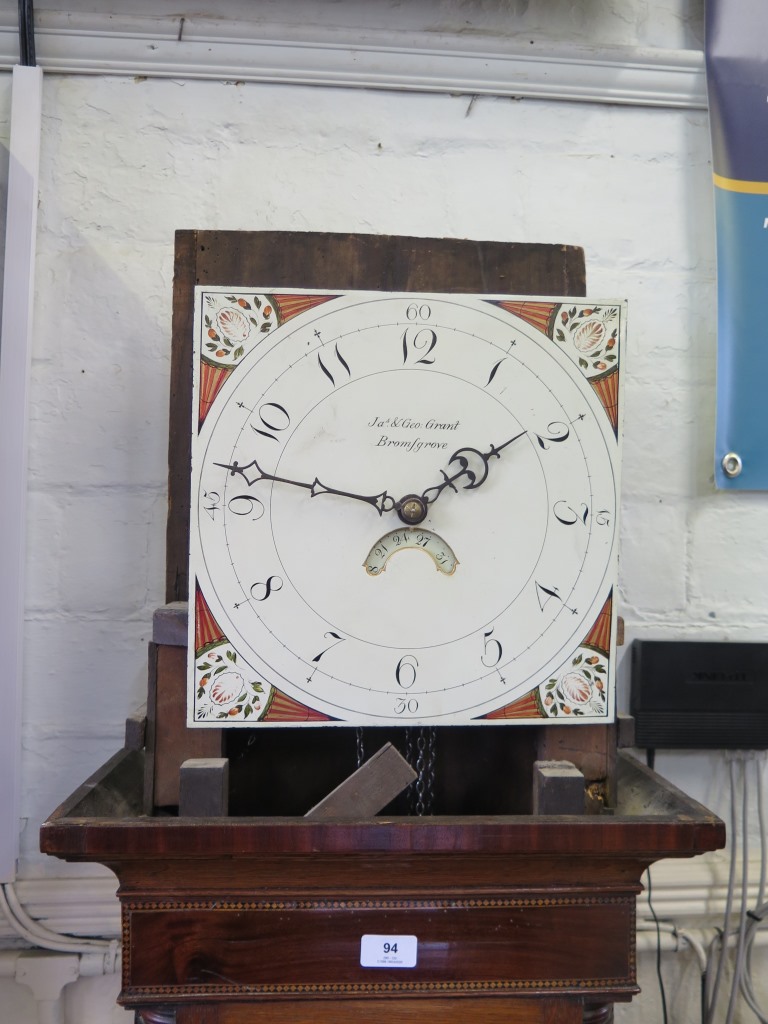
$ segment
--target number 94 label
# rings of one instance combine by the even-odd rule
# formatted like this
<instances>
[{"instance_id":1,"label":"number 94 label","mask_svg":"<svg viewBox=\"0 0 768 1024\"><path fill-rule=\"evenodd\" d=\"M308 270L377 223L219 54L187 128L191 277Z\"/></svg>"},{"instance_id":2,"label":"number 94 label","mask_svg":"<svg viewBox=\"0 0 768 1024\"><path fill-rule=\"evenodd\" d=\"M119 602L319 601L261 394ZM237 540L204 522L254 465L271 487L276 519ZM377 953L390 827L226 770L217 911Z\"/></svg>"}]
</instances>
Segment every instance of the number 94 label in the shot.
<instances>
[{"instance_id":1,"label":"number 94 label","mask_svg":"<svg viewBox=\"0 0 768 1024\"><path fill-rule=\"evenodd\" d=\"M366 934L361 937L360 958L361 967L370 967L411 968L416 966L417 960L417 937L413 935L384 935Z\"/></svg>"}]
</instances>

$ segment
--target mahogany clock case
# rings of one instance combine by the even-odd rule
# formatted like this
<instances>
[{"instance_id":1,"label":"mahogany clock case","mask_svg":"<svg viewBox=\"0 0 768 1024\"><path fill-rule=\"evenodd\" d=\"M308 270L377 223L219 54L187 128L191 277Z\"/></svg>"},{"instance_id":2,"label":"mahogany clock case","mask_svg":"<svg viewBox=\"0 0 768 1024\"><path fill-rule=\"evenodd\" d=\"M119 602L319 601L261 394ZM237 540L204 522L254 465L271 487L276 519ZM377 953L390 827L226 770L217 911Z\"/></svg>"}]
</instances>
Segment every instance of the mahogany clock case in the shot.
<instances>
[{"instance_id":1,"label":"mahogany clock case","mask_svg":"<svg viewBox=\"0 0 768 1024\"><path fill-rule=\"evenodd\" d=\"M356 756L355 730L229 730L226 740L233 770L233 812L229 817L179 817L172 806L180 761L201 755L191 734L222 750L223 732L186 729L184 717L185 650L179 642L151 644L147 734L137 736L54 812L41 829L41 850L70 861L103 863L118 875L123 925L123 1006L135 1008L141 1024L328 1024L481 1021L518 1024L609 1024L612 1002L629 1000L636 992L634 906L644 868L659 858L692 856L724 845L723 822L636 762L616 753L616 729L604 726L455 729L438 737L437 815L320 822L301 817L313 802L313 787L326 791L353 769ZM187 600L192 300L195 284L272 282L325 288L583 295L584 254L576 247L337 235L183 231L177 237L174 302L167 579L167 601ZM538 816L526 814L533 756L574 761L596 794L592 809L608 813ZM396 921L398 931L418 935L424 957L416 969L379 972L360 965L361 933L389 934ZM365 748L373 754L382 736L364 729ZM155 806L145 811L146 778ZM248 797L255 778L260 779L258 800ZM158 800L160 767L168 783Z\"/></svg>"}]
</instances>

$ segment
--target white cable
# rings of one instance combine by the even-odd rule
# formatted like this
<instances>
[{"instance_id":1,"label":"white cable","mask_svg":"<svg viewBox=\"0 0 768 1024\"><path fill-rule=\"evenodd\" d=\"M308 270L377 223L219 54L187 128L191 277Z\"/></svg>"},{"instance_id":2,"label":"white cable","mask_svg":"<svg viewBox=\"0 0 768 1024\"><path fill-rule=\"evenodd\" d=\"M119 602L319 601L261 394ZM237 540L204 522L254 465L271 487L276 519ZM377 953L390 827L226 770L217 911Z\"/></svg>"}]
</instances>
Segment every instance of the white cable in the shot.
<instances>
[{"instance_id":1,"label":"white cable","mask_svg":"<svg viewBox=\"0 0 768 1024\"><path fill-rule=\"evenodd\" d=\"M749 857L748 836L749 802L748 772L746 761L741 761L742 791L742 873L741 896L737 935L738 935L734 962L733 976L726 1017L725 1024L732 1024L735 1011L737 996L741 988L741 980L744 975L745 960L744 960L748 902L748 873Z\"/></svg>"},{"instance_id":2,"label":"white cable","mask_svg":"<svg viewBox=\"0 0 768 1024\"><path fill-rule=\"evenodd\" d=\"M768 1024L768 1018L762 1011L756 998L752 976L752 958L753 944L759 929L768 913L768 904L764 903L766 879L766 866L768 859L768 839L763 802L763 769L765 761L765 753L761 752L756 762L758 817L760 837L761 860L760 878L756 908L750 914L751 919L748 928L745 947L745 963L741 981L741 990L747 1004L762 1024Z\"/></svg>"},{"instance_id":3,"label":"white cable","mask_svg":"<svg viewBox=\"0 0 768 1024\"><path fill-rule=\"evenodd\" d=\"M657 931L674 936L677 942L672 952L679 952L681 948L680 943L686 944L696 956L702 975L706 973L707 955L702 941L697 938L688 930L679 928L675 923L661 920L657 923L649 918L642 918L636 922L636 930L638 934L643 932L656 933Z\"/></svg>"},{"instance_id":4,"label":"white cable","mask_svg":"<svg viewBox=\"0 0 768 1024\"><path fill-rule=\"evenodd\" d=\"M720 938L720 953L712 992L708 999L706 990L715 953L716 939L710 944L705 984L705 1005L706 1009L705 1024L714 1024L714 1016L725 964L728 943L729 929L735 883L736 858L738 841L737 830L735 761L730 756L729 764L731 819L731 843L729 872L723 928Z\"/></svg>"},{"instance_id":5,"label":"white cable","mask_svg":"<svg viewBox=\"0 0 768 1024\"><path fill-rule=\"evenodd\" d=\"M758 930L768 912L768 904L764 904L751 913L756 920L750 922L746 940L746 967L741 980L742 984L741 991L749 1007L757 1017L761 1024L768 1024L768 1018L763 1012L760 1007L755 994L751 974L751 961L752 947Z\"/></svg>"},{"instance_id":6,"label":"white cable","mask_svg":"<svg viewBox=\"0 0 768 1024\"><path fill-rule=\"evenodd\" d=\"M765 901L766 876L768 867L768 835L766 831L766 823L763 798L763 769L766 762L766 753L762 751L755 761L756 771L758 819L759 824L761 857L760 872L760 877L758 889L757 904L762 905Z\"/></svg>"},{"instance_id":7,"label":"white cable","mask_svg":"<svg viewBox=\"0 0 768 1024\"><path fill-rule=\"evenodd\" d=\"M102 953L106 956L110 955L114 961L115 954L109 941L96 939L75 939L50 930L36 922L22 909L11 883L6 883L0 887L0 907L14 931L32 945L58 952L77 953Z\"/></svg>"},{"instance_id":8,"label":"white cable","mask_svg":"<svg viewBox=\"0 0 768 1024\"><path fill-rule=\"evenodd\" d=\"M702 976L706 974L707 958L703 943L693 936L689 931L677 929L677 934L680 939L687 943L697 958Z\"/></svg>"}]
</instances>

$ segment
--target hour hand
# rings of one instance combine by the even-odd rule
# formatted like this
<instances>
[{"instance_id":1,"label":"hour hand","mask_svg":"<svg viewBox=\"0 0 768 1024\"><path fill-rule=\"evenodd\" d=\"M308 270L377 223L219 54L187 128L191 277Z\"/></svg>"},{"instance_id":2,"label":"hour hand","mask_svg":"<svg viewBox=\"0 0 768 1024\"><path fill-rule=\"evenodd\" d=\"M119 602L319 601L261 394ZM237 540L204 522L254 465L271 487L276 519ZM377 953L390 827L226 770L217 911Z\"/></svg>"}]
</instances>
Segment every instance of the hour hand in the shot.
<instances>
[{"instance_id":1,"label":"hour hand","mask_svg":"<svg viewBox=\"0 0 768 1024\"><path fill-rule=\"evenodd\" d=\"M267 480L279 483L302 488L308 491L312 498L323 494L332 494L364 502L375 508L380 516L385 512L393 511L396 507L396 501L385 491L375 495L364 495L330 487L322 483L316 476L312 482L300 481L282 477L269 473L261 468L255 459L241 467L236 460L231 464L214 463L228 470L232 476L238 475L242 477L246 483L250 487L262 480Z\"/></svg>"},{"instance_id":2,"label":"hour hand","mask_svg":"<svg viewBox=\"0 0 768 1024\"><path fill-rule=\"evenodd\" d=\"M477 489L487 480L490 460L494 458L500 458L501 452L510 444L527 434L526 429L516 434L500 445L491 444L486 452L470 447L458 449L449 460L449 466L458 466L457 470L450 474L443 471L443 482L425 490L420 497L427 506L435 501L447 486L456 491L460 489Z\"/></svg>"}]
</instances>

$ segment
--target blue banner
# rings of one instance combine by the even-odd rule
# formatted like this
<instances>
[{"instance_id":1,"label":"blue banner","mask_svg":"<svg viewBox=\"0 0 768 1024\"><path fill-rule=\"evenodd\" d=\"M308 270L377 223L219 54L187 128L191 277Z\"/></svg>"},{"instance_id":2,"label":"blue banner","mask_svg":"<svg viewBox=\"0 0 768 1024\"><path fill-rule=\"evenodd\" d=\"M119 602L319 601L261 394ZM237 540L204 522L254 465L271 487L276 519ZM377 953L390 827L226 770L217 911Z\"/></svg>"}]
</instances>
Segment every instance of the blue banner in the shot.
<instances>
[{"instance_id":1,"label":"blue banner","mask_svg":"<svg viewBox=\"0 0 768 1024\"><path fill-rule=\"evenodd\" d=\"M731 489L768 490L768 335L765 312L768 295L768 64L765 56L768 45L768 4L763 0L708 0L706 58L713 160L717 248L718 348L717 412L715 451L715 480L718 487Z\"/></svg>"}]
</instances>

